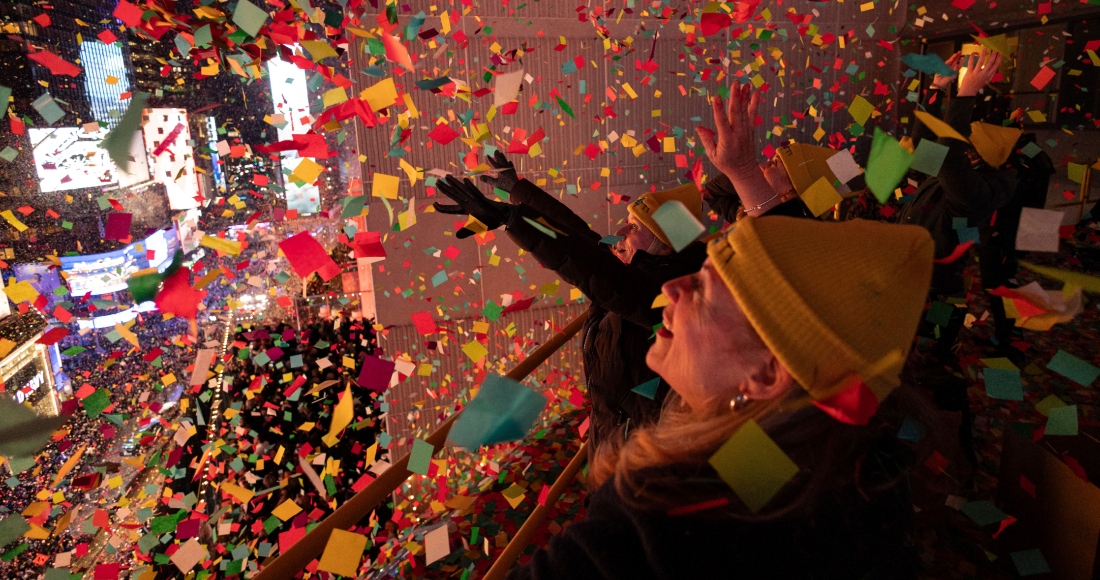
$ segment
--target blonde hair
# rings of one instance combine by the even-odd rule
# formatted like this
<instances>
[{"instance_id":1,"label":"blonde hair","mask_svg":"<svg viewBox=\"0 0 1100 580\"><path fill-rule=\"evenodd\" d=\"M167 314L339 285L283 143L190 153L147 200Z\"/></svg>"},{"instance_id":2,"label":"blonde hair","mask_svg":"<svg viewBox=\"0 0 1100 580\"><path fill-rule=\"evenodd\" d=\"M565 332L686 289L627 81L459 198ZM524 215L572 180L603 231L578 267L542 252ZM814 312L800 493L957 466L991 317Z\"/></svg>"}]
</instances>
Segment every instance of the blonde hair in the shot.
<instances>
[{"instance_id":1,"label":"blonde hair","mask_svg":"<svg viewBox=\"0 0 1100 580\"><path fill-rule=\"evenodd\" d=\"M866 427L842 424L811 405L812 398L794 382L789 390L775 399L754 401L741 411L714 409L702 412L693 411L674 393L669 394L658 423L634 430L627 440L613 439L600 445L590 467L590 483L596 487L608 482L628 505L640 510L668 511L724 497L730 502L719 512L743 520L767 520L779 518L812 504L829 489L854 482L862 494L894 487L904 476L911 450L890 454L895 466L882 468L883 454L876 451L875 467L884 471L862 476L864 458L885 439L887 447L897 446L897 427L907 415L928 426L938 422L929 406L907 387L898 387L878 414ZM799 467L800 472L763 511L751 515L728 486L715 478L707 460L749 420L756 421Z\"/></svg>"}]
</instances>

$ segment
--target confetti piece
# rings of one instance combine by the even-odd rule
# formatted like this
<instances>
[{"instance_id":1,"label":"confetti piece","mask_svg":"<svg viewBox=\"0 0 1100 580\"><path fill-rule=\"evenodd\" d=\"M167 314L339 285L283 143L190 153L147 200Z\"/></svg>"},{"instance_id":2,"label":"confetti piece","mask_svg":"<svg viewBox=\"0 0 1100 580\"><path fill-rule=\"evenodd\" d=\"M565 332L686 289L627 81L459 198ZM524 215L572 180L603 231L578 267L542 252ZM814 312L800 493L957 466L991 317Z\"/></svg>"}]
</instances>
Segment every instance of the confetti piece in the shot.
<instances>
[{"instance_id":1,"label":"confetti piece","mask_svg":"<svg viewBox=\"0 0 1100 580\"><path fill-rule=\"evenodd\" d=\"M939 137L944 138L950 138L969 143L969 140L958 132L948 124L934 116L923 111L915 111L914 114L927 128Z\"/></svg>"},{"instance_id":2,"label":"confetti piece","mask_svg":"<svg viewBox=\"0 0 1100 580\"><path fill-rule=\"evenodd\" d=\"M340 274L340 267L332 259L321 244L316 241L308 231L302 231L280 242L279 247L297 274L304 279L315 271L325 282Z\"/></svg>"},{"instance_id":3,"label":"confetti piece","mask_svg":"<svg viewBox=\"0 0 1100 580\"><path fill-rule=\"evenodd\" d=\"M1074 436L1078 435L1078 411L1076 405L1064 405L1050 408L1048 412L1048 420L1044 431L1044 435L1065 436Z\"/></svg>"},{"instance_id":4,"label":"confetti piece","mask_svg":"<svg viewBox=\"0 0 1100 580\"><path fill-rule=\"evenodd\" d=\"M34 61L46 67L54 75L75 77L83 73L81 68L65 60L59 56L47 50L42 50L37 52L28 53L27 56L30 60Z\"/></svg>"},{"instance_id":5,"label":"confetti piece","mask_svg":"<svg viewBox=\"0 0 1100 580\"><path fill-rule=\"evenodd\" d=\"M235 256L240 254L241 250L241 246L240 242L227 240L219 237L206 235L200 240L200 245L220 252Z\"/></svg>"},{"instance_id":6,"label":"confetti piece","mask_svg":"<svg viewBox=\"0 0 1100 580\"><path fill-rule=\"evenodd\" d=\"M399 177L378 173L374 173L372 183L372 197L377 197L387 199L399 199L398 192L400 181Z\"/></svg>"},{"instance_id":7,"label":"confetti piece","mask_svg":"<svg viewBox=\"0 0 1100 580\"><path fill-rule=\"evenodd\" d=\"M1021 129L1010 127L1002 127L974 121L971 125L970 141L984 161L993 168L997 168L1004 164L1014 149L1022 133Z\"/></svg>"},{"instance_id":8,"label":"confetti piece","mask_svg":"<svg viewBox=\"0 0 1100 580\"><path fill-rule=\"evenodd\" d=\"M1011 552L1010 556L1018 572L1022 576L1051 573L1051 569L1039 549Z\"/></svg>"},{"instance_id":9,"label":"confetti piece","mask_svg":"<svg viewBox=\"0 0 1100 580\"><path fill-rule=\"evenodd\" d=\"M1014 370L994 368L988 368L983 371L986 392L989 397L998 399L1019 401L1023 401L1023 388L1019 370Z\"/></svg>"},{"instance_id":10,"label":"confetti piece","mask_svg":"<svg viewBox=\"0 0 1100 580\"><path fill-rule=\"evenodd\" d=\"M738 496L753 514L759 512L799 470L797 466L754 420L750 419L725 443L715 453L709 460L710 464Z\"/></svg>"},{"instance_id":11,"label":"confetti piece","mask_svg":"<svg viewBox=\"0 0 1100 580\"><path fill-rule=\"evenodd\" d=\"M821 177L802 193L801 198L807 207L814 216L819 216L827 212L842 201L842 197L832 185L825 177Z\"/></svg>"},{"instance_id":12,"label":"confetti piece","mask_svg":"<svg viewBox=\"0 0 1100 580\"><path fill-rule=\"evenodd\" d=\"M518 95L524 75L524 69L518 70L494 76L494 106L499 108L516 99Z\"/></svg>"},{"instance_id":13,"label":"confetti piece","mask_svg":"<svg viewBox=\"0 0 1100 580\"><path fill-rule=\"evenodd\" d=\"M1058 350L1054 357L1047 363L1046 368L1074 381L1083 386L1090 386L1100 375L1100 368L1093 365L1062 350Z\"/></svg>"},{"instance_id":14,"label":"confetti piece","mask_svg":"<svg viewBox=\"0 0 1100 580\"><path fill-rule=\"evenodd\" d=\"M868 187L880 203L885 204L895 188L909 168L912 157L897 141L876 127L867 164L866 181Z\"/></svg>"},{"instance_id":15,"label":"confetti piece","mask_svg":"<svg viewBox=\"0 0 1100 580\"><path fill-rule=\"evenodd\" d=\"M393 361L386 361L370 355L364 355L363 361L357 381L358 386L377 392L383 392L389 387L396 365Z\"/></svg>"},{"instance_id":16,"label":"confetti piece","mask_svg":"<svg viewBox=\"0 0 1100 580\"><path fill-rule=\"evenodd\" d=\"M862 174L862 170L856 162L850 152L846 150L842 150L831 156L826 161L827 165L837 179L842 183L846 183L852 179Z\"/></svg>"},{"instance_id":17,"label":"confetti piece","mask_svg":"<svg viewBox=\"0 0 1100 580\"><path fill-rule=\"evenodd\" d=\"M334 407L332 414L332 420L328 434L322 439L327 446L331 447L337 443L339 434L351 423L354 418L354 398L352 394L350 382L345 388L343 395Z\"/></svg>"},{"instance_id":18,"label":"confetti piece","mask_svg":"<svg viewBox=\"0 0 1100 580\"><path fill-rule=\"evenodd\" d=\"M1023 251L1058 252L1060 242L1059 229L1064 218L1064 211L1046 210L1025 207L1021 214L1018 228L1015 249Z\"/></svg>"},{"instance_id":19,"label":"confetti piece","mask_svg":"<svg viewBox=\"0 0 1100 580\"><path fill-rule=\"evenodd\" d=\"M424 535L425 556L426 560L424 565L429 565L449 555L451 551L450 542L450 535L448 531L447 525L441 525Z\"/></svg>"},{"instance_id":20,"label":"confetti piece","mask_svg":"<svg viewBox=\"0 0 1100 580\"><path fill-rule=\"evenodd\" d=\"M125 172L129 170L131 147L134 141L134 136L141 126L143 112L150 93L138 92L133 95L125 112L116 126L104 138L100 146L107 150L111 159L119 169Z\"/></svg>"},{"instance_id":21,"label":"confetti piece","mask_svg":"<svg viewBox=\"0 0 1100 580\"><path fill-rule=\"evenodd\" d=\"M185 574L189 572L203 560L209 557L209 553L205 547L199 543L196 538L192 538L185 543L171 556L170 560L181 572ZM98 571L96 576L99 577Z\"/></svg>"},{"instance_id":22,"label":"confetti piece","mask_svg":"<svg viewBox=\"0 0 1100 580\"><path fill-rule=\"evenodd\" d=\"M865 126L867 121L876 108L863 97L857 95L849 106L848 111L859 126Z\"/></svg>"},{"instance_id":23,"label":"confetti piece","mask_svg":"<svg viewBox=\"0 0 1100 580\"><path fill-rule=\"evenodd\" d=\"M677 200L670 200L660 205L652 215L652 219L656 222L671 244L674 251L679 252L696 240L706 229L702 224L683 203Z\"/></svg>"},{"instance_id":24,"label":"confetti piece","mask_svg":"<svg viewBox=\"0 0 1100 580\"><path fill-rule=\"evenodd\" d=\"M932 176L938 175L943 162L950 148L928 139L922 139L913 154L912 161L910 168Z\"/></svg>"},{"instance_id":25,"label":"confetti piece","mask_svg":"<svg viewBox=\"0 0 1100 580\"><path fill-rule=\"evenodd\" d=\"M269 14L247 0L238 0L237 5L232 18L233 23L239 26L243 30L253 37L257 37L260 30L269 18Z\"/></svg>"},{"instance_id":26,"label":"confetti piece","mask_svg":"<svg viewBox=\"0 0 1100 580\"><path fill-rule=\"evenodd\" d=\"M660 377L656 377L633 388L631 391L644 397L651 400L655 399L656 392L660 383Z\"/></svg>"},{"instance_id":27,"label":"confetti piece","mask_svg":"<svg viewBox=\"0 0 1100 580\"><path fill-rule=\"evenodd\" d=\"M432 456L435 450L431 444L418 438L414 438L409 460L407 466L409 471L423 475L427 475L430 465Z\"/></svg>"},{"instance_id":28,"label":"confetti piece","mask_svg":"<svg viewBox=\"0 0 1100 580\"><path fill-rule=\"evenodd\" d=\"M317 566L318 570L349 577L355 577L368 540L367 536L339 529L333 529Z\"/></svg>"},{"instance_id":29,"label":"confetti piece","mask_svg":"<svg viewBox=\"0 0 1100 580\"><path fill-rule=\"evenodd\" d=\"M471 450L490 444L523 439L547 403L547 398L508 378L489 374L482 384L476 396L464 409L450 431L449 440L461 447Z\"/></svg>"},{"instance_id":30,"label":"confetti piece","mask_svg":"<svg viewBox=\"0 0 1100 580\"><path fill-rule=\"evenodd\" d=\"M951 77L957 75L936 53L930 53L922 55L917 53L909 53L901 57L901 61L909 67L913 69L927 74L940 75Z\"/></svg>"}]
</instances>

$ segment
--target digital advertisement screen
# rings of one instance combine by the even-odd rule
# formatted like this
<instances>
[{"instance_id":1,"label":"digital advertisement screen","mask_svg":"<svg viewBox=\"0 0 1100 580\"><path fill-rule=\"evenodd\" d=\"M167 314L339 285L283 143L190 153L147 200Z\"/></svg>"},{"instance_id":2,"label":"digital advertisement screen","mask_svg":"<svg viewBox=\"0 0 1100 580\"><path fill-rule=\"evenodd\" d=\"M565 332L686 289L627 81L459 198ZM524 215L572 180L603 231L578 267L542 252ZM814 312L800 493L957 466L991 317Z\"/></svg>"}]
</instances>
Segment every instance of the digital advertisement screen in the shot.
<instances>
[{"instance_id":1,"label":"digital advertisement screen","mask_svg":"<svg viewBox=\"0 0 1100 580\"><path fill-rule=\"evenodd\" d=\"M293 64L278 58L268 61L269 76L275 108L274 113L282 116L283 124L276 123L278 140L291 140L295 133L305 133L310 126L301 122L303 118L308 119L310 111L308 90L304 71ZM283 172L283 185L288 210L295 210L304 215L316 213L320 210L320 189L312 184L297 185L286 177L303 161L296 151L284 151L279 153Z\"/></svg>"},{"instance_id":2,"label":"digital advertisement screen","mask_svg":"<svg viewBox=\"0 0 1100 580\"><path fill-rule=\"evenodd\" d=\"M62 268L67 274L70 291L74 297L82 297L89 293L94 296L127 289L126 279L132 274L144 268L144 252L138 253L132 244L120 250L99 254L75 257L61 257Z\"/></svg>"},{"instance_id":3,"label":"digital advertisement screen","mask_svg":"<svg viewBox=\"0 0 1100 580\"><path fill-rule=\"evenodd\" d=\"M67 275L70 292L77 298L89 293L94 296L128 289L126 280L137 271L148 268L156 268L163 272L171 263L171 258L179 247L175 226L167 230L159 230L144 240L111 252L91 255L60 257L62 269Z\"/></svg>"},{"instance_id":4,"label":"digital advertisement screen","mask_svg":"<svg viewBox=\"0 0 1100 580\"><path fill-rule=\"evenodd\" d=\"M94 132L85 132L83 128L64 127L60 128L31 128L27 130L32 144L34 161L39 181L40 192L50 192L107 186L117 183L116 168L105 149L98 147L108 132L104 129Z\"/></svg>"},{"instance_id":5,"label":"digital advertisement screen","mask_svg":"<svg viewBox=\"0 0 1100 580\"><path fill-rule=\"evenodd\" d=\"M185 109L155 108L145 110L143 115L145 119L143 129L146 152L151 169L152 179L166 186L170 209L177 210L196 208L200 206L200 202L195 199L200 193L199 184L195 168L193 148L187 144L192 140Z\"/></svg>"},{"instance_id":6,"label":"digital advertisement screen","mask_svg":"<svg viewBox=\"0 0 1100 580\"><path fill-rule=\"evenodd\" d=\"M57 301L63 299L54 293L62 284L58 270L45 263L23 263L12 266L17 282L27 281L41 295L48 299L47 312L52 312Z\"/></svg>"}]
</instances>

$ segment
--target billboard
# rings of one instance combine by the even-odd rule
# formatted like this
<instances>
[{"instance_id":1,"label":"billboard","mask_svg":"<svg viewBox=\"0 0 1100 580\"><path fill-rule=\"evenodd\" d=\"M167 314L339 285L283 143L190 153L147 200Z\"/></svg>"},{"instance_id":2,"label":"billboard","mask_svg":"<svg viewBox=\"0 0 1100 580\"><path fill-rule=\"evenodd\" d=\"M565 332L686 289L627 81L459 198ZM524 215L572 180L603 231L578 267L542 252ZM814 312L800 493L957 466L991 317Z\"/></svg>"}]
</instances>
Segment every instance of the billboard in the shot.
<instances>
[{"instance_id":1,"label":"billboard","mask_svg":"<svg viewBox=\"0 0 1100 580\"><path fill-rule=\"evenodd\" d=\"M143 127L145 146L153 180L164 185L167 191L169 206L172 210L179 210L196 208L201 205L195 198L200 195L199 183L195 168L193 148L188 144L192 139L188 124L187 115L185 109L156 108L143 111L144 123Z\"/></svg>"},{"instance_id":2,"label":"billboard","mask_svg":"<svg viewBox=\"0 0 1100 580\"><path fill-rule=\"evenodd\" d=\"M33 155L41 193L107 186L117 183L116 168L105 149L98 147L108 132L104 129L93 132L85 132L83 128L71 127L56 128L31 128L27 129L32 145Z\"/></svg>"},{"instance_id":3,"label":"billboard","mask_svg":"<svg viewBox=\"0 0 1100 580\"><path fill-rule=\"evenodd\" d=\"M93 116L98 121L106 123L109 129L113 129L118 123L130 103L122 100L122 94L130 92L130 86L127 62L123 55L121 43L106 44L95 40L82 42L80 46L80 61L85 73L85 91L90 104Z\"/></svg>"},{"instance_id":4,"label":"billboard","mask_svg":"<svg viewBox=\"0 0 1100 580\"><path fill-rule=\"evenodd\" d=\"M295 133L305 133L309 128L310 111L308 90L304 71L293 64L278 58L268 60L268 70L276 116L282 116L282 123L276 123L278 140L292 140ZM312 184L298 185L286 178L297 168L302 159L296 150L279 152L283 175L282 185L285 191L287 209L294 209L303 215L320 212L320 189ZM303 124L301 119L306 119L307 123Z\"/></svg>"},{"instance_id":5,"label":"billboard","mask_svg":"<svg viewBox=\"0 0 1100 580\"><path fill-rule=\"evenodd\" d=\"M46 263L23 263L12 266L17 282L28 281L40 295L47 297L48 302L45 311L52 312L55 307L55 302L62 298L54 293L62 284L57 268L52 268Z\"/></svg>"},{"instance_id":6,"label":"billboard","mask_svg":"<svg viewBox=\"0 0 1100 580\"><path fill-rule=\"evenodd\" d=\"M70 291L74 297L82 297L89 293L94 296L128 289L126 280L137 271L148 268L156 268L162 272L170 265L172 257L180 245L174 226L168 230L159 230L144 240L114 251L99 254L79 256L66 256L60 258L62 269L66 274Z\"/></svg>"},{"instance_id":7,"label":"billboard","mask_svg":"<svg viewBox=\"0 0 1100 580\"><path fill-rule=\"evenodd\" d=\"M132 244L122 249L100 254L60 258L62 269L66 272L70 290L73 296L78 298L90 293L94 296L128 289L126 281L129 276L145 267L138 261L144 257L144 253L138 253Z\"/></svg>"}]
</instances>

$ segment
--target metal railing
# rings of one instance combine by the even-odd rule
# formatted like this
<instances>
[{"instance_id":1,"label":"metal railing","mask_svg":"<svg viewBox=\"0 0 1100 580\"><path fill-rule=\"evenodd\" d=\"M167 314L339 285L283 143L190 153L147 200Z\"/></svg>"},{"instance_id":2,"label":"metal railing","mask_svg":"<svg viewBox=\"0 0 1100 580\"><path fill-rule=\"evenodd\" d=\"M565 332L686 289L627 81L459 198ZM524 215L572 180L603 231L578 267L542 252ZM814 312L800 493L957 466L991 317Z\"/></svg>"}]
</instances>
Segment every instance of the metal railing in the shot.
<instances>
[{"instance_id":1,"label":"metal railing","mask_svg":"<svg viewBox=\"0 0 1100 580\"><path fill-rule=\"evenodd\" d=\"M409 454L405 453L366 487L337 509L285 552L265 564L254 578L258 580L272 580L292 578L322 553L334 528L346 530L363 520L413 474L408 468ZM547 514L582 467L587 456L586 447L583 443L577 454L551 487L546 504L537 506L485 578L502 578L529 542L531 536L545 519ZM514 381L522 381L542 363L563 346L582 328L587 313L582 313L559 333L555 335L505 375ZM425 441L433 446L433 455L443 447L448 434L456 419L462 414L459 410L429 435Z\"/></svg>"}]
</instances>

